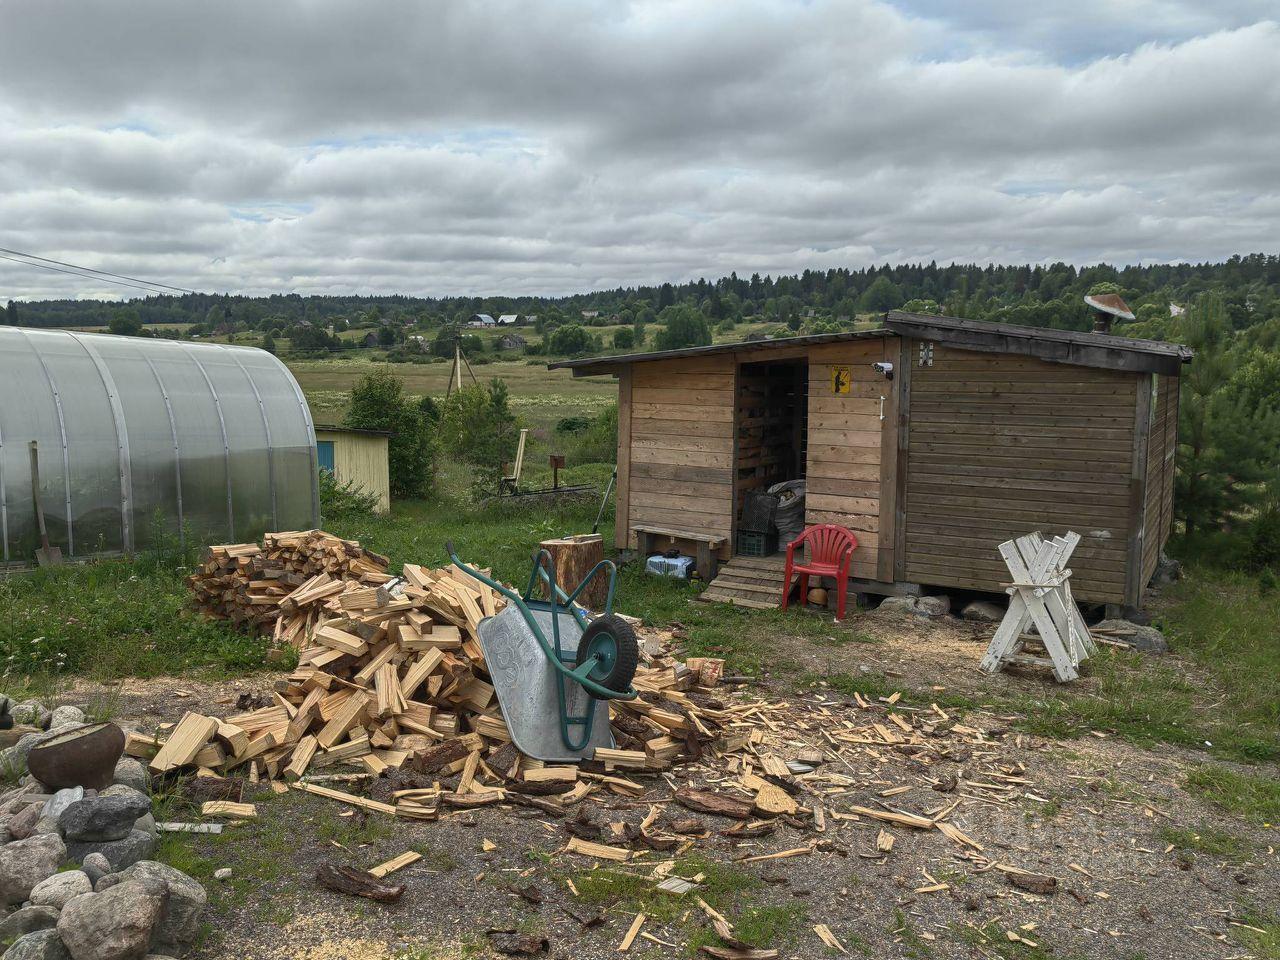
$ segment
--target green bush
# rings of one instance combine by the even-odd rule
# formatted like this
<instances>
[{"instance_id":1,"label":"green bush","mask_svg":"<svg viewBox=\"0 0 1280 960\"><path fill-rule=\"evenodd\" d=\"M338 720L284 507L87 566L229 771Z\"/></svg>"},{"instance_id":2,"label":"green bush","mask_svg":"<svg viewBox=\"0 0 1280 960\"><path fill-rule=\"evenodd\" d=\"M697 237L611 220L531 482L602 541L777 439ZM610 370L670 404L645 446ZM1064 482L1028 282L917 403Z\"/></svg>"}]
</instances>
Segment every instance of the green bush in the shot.
<instances>
[{"instance_id":1,"label":"green bush","mask_svg":"<svg viewBox=\"0 0 1280 960\"><path fill-rule=\"evenodd\" d=\"M661 317L665 324L664 329L656 336L655 347L659 350L668 350L712 344L712 335L706 319L698 310L688 305L677 305L664 310Z\"/></svg>"},{"instance_id":2,"label":"green bush","mask_svg":"<svg viewBox=\"0 0 1280 960\"><path fill-rule=\"evenodd\" d=\"M344 423L351 428L390 431L389 452L390 493L396 498L425 496L433 489L437 467L437 445L431 421L424 415L420 406L403 394L403 386L398 377L386 368L365 375L352 389L349 407Z\"/></svg>"},{"instance_id":3,"label":"green bush","mask_svg":"<svg viewBox=\"0 0 1280 960\"><path fill-rule=\"evenodd\" d=\"M616 403L609 406L590 422L589 426L577 434L577 442L573 460L574 464L589 463L614 463L616 459L618 424L618 409Z\"/></svg>"},{"instance_id":4,"label":"green bush","mask_svg":"<svg viewBox=\"0 0 1280 960\"><path fill-rule=\"evenodd\" d=\"M514 460L520 425L510 408L508 392L505 381L495 378L486 386L475 384L453 393L442 404L439 425L439 435L446 449L457 458L475 467L473 489L478 495L495 493L503 464Z\"/></svg>"},{"instance_id":5,"label":"green bush","mask_svg":"<svg viewBox=\"0 0 1280 960\"><path fill-rule=\"evenodd\" d=\"M555 432L559 434L573 434L580 433L590 427L593 421L592 418L584 416L571 416L562 418L555 424Z\"/></svg>"},{"instance_id":6,"label":"green bush","mask_svg":"<svg viewBox=\"0 0 1280 960\"><path fill-rule=\"evenodd\" d=\"M557 355L570 355L589 351L592 346L592 339L586 328L577 323L565 325L552 332L546 342L548 352Z\"/></svg>"},{"instance_id":7,"label":"green bush","mask_svg":"<svg viewBox=\"0 0 1280 960\"><path fill-rule=\"evenodd\" d=\"M321 507L321 514L324 522L334 519L350 519L374 515L377 504L377 496L353 485L351 481L339 483L333 473L322 469L319 473L319 492Z\"/></svg>"},{"instance_id":8,"label":"green bush","mask_svg":"<svg viewBox=\"0 0 1280 960\"><path fill-rule=\"evenodd\" d=\"M1245 554L1245 563L1250 570L1259 571L1280 567L1280 505L1270 502L1250 522L1247 532L1248 539Z\"/></svg>"},{"instance_id":9,"label":"green bush","mask_svg":"<svg viewBox=\"0 0 1280 960\"><path fill-rule=\"evenodd\" d=\"M635 332L633 328L627 327L622 327L615 331L613 338L613 344L615 348L622 349L632 349L635 345Z\"/></svg>"}]
</instances>

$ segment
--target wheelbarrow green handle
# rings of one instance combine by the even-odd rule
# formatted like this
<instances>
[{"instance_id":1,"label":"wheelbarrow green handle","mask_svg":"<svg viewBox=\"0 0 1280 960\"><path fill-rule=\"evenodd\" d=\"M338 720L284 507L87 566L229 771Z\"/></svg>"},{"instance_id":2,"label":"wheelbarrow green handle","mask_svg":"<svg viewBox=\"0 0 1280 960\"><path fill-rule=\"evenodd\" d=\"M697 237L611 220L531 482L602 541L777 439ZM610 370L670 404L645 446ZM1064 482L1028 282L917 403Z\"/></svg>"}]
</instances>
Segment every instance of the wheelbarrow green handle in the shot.
<instances>
[{"instance_id":1,"label":"wheelbarrow green handle","mask_svg":"<svg viewBox=\"0 0 1280 960\"><path fill-rule=\"evenodd\" d=\"M632 700L638 696L638 691L632 686L626 691L618 691L604 686L586 676L590 668L587 664L572 667L564 663L560 654L555 600L551 600L552 620L556 641L555 650L547 641L526 603L527 597L521 595L463 562L457 555L452 541L447 541L445 547L452 563L464 572L494 589L516 606L546 657L561 675L570 677L602 699ZM600 561L571 597L567 597L558 586L553 584L555 591L569 606L570 611L584 628L589 624L580 608L571 601L604 563L616 569L611 561ZM542 570L543 576L548 576L539 563L534 572ZM611 575L610 591L612 595L613 579Z\"/></svg>"}]
</instances>

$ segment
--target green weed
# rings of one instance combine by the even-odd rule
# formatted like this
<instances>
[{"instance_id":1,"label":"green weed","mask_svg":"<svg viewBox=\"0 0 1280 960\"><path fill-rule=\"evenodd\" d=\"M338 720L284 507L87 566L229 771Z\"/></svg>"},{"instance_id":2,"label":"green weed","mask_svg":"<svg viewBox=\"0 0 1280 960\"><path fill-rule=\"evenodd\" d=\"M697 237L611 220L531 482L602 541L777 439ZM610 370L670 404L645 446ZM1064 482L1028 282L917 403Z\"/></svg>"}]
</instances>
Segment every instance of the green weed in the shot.
<instances>
[{"instance_id":1,"label":"green weed","mask_svg":"<svg viewBox=\"0 0 1280 960\"><path fill-rule=\"evenodd\" d=\"M1187 788L1221 809L1237 814L1250 821L1266 825L1280 824L1280 780L1269 774L1257 775L1238 772L1216 765L1204 765L1190 772L1186 781Z\"/></svg>"},{"instance_id":2,"label":"green weed","mask_svg":"<svg viewBox=\"0 0 1280 960\"><path fill-rule=\"evenodd\" d=\"M1252 954L1258 960L1280 960L1280 915L1265 915L1251 910L1243 916L1238 922L1230 927L1231 936Z\"/></svg>"}]
</instances>

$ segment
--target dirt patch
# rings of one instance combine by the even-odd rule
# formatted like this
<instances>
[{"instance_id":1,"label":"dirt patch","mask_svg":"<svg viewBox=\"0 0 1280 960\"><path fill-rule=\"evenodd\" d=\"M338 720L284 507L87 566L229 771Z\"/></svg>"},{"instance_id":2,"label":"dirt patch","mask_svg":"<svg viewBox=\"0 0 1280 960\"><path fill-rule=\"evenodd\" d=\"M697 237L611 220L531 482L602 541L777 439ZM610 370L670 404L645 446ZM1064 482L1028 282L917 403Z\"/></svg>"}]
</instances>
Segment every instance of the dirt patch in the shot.
<instances>
[{"instance_id":1,"label":"dirt patch","mask_svg":"<svg viewBox=\"0 0 1280 960\"><path fill-rule=\"evenodd\" d=\"M1249 911L1280 912L1275 830L1223 816L1183 789L1185 770L1198 758L1170 748L1143 750L1104 736L1059 743L1012 731L1009 716L980 711L939 715L925 695L863 705L825 690L793 695L778 687L769 699L786 699L788 722L769 727L757 751L790 759L810 750L823 750L827 761L799 779L798 803L825 811L821 832L808 819L781 820L771 835L739 841L723 834L734 822L684 810L669 801L677 783L728 789L738 775L732 763L702 764L643 779L645 796L588 798L580 806L610 844L660 806L664 817L698 818L707 830L683 850L648 852L622 865L566 853L567 821L516 806L452 813L428 825L355 812L311 795L258 792L259 818L218 838L183 836L177 851L199 871L231 866L231 882L209 881L211 930L195 957L209 960L438 958L490 956L487 929L519 930L548 937L553 957L612 958L639 908L651 911L629 955L650 958L688 955L699 942L715 942L706 915L689 896L663 902L651 889L663 875L702 876L699 894L716 901L737 927L797 958L830 957L812 927L825 923L856 957L1014 957L1007 930L1040 945L1053 956L1130 959L1152 951L1171 958L1243 957L1235 925ZM779 638L780 652L818 673L860 668L942 689L989 690L993 681L1028 691L1052 682L1041 678L977 673L986 625L862 617L853 626L876 640L806 647ZM269 691L273 674L209 685L172 679L126 682L115 695L121 718L148 726L177 719L186 709L232 714L240 694ZM324 858L367 868L412 848L423 858L392 876L408 888L400 904L387 906L346 898L317 887L313 870ZM901 811L951 822L981 848L849 812L855 807ZM1004 866L1056 877L1058 892L1038 896L1010 885ZM1207 825L1232 837L1228 855L1199 851L1193 840ZM890 743L900 721L919 734L925 749ZM798 848L806 853L781 859L748 859ZM66 699L94 692L82 683ZM878 723L892 736L867 735ZM894 840L884 852L882 830Z\"/></svg>"}]
</instances>

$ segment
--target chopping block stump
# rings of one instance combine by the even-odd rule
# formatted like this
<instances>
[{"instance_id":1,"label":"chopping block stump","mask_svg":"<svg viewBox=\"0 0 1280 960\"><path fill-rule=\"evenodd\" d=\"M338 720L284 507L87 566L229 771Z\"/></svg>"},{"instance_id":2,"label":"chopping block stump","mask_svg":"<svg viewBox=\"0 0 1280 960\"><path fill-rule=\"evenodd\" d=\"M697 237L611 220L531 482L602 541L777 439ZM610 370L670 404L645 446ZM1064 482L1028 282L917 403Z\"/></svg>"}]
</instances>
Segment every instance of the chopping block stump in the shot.
<instances>
[{"instance_id":1,"label":"chopping block stump","mask_svg":"<svg viewBox=\"0 0 1280 960\"><path fill-rule=\"evenodd\" d=\"M557 582L565 594L571 594L596 564L603 559L603 537L598 534L585 534L543 541L538 545L549 552L554 562ZM607 572L601 572L578 598L578 603L594 612L603 612L609 587ZM542 592L546 597L546 585L542 584Z\"/></svg>"}]
</instances>

